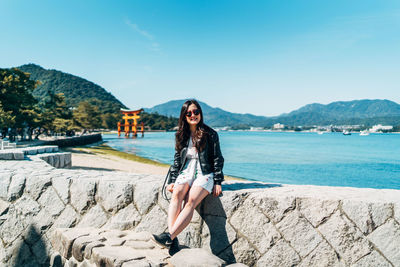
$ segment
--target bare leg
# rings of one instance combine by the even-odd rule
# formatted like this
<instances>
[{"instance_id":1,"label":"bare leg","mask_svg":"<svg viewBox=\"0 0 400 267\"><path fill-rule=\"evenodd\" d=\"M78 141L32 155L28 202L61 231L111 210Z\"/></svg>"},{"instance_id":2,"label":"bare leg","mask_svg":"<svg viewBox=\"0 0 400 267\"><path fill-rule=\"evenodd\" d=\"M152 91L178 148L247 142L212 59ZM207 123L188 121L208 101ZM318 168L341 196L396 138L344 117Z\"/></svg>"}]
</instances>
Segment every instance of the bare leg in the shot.
<instances>
[{"instance_id":1,"label":"bare leg","mask_svg":"<svg viewBox=\"0 0 400 267\"><path fill-rule=\"evenodd\" d=\"M197 206L209 193L208 191L201 187L197 186L193 186L189 191L189 195L188 200L183 209L179 214L175 221L175 222L171 228L169 228L171 239L173 239L188 225L192 218L194 210Z\"/></svg>"},{"instance_id":2,"label":"bare leg","mask_svg":"<svg viewBox=\"0 0 400 267\"><path fill-rule=\"evenodd\" d=\"M168 211L168 227L170 233L171 231L173 226L182 208L182 202L186 195L190 187L186 182L185 184L181 185L176 184L174 187L173 192L169 206Z\"/></svg>"}]
</instances>

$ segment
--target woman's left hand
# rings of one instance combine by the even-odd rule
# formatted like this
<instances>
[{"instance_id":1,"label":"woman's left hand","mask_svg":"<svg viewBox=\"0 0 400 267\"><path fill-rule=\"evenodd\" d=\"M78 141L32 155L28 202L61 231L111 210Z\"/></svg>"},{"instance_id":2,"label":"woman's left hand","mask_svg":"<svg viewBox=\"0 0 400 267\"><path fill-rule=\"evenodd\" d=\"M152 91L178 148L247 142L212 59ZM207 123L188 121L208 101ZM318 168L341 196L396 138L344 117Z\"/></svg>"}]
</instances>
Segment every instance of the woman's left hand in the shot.
<instances>
[{"instance_id":1,"label":"woman's left hand","mask_svg":"<svg viewBox=\"0 0 400 267\"><path fill-rule=\"evenodd\" d=\"M213 190L213 194L216 198L217 197L222 193L222 189L221 185L214 185Z\"/></svg>"}]
</instances>

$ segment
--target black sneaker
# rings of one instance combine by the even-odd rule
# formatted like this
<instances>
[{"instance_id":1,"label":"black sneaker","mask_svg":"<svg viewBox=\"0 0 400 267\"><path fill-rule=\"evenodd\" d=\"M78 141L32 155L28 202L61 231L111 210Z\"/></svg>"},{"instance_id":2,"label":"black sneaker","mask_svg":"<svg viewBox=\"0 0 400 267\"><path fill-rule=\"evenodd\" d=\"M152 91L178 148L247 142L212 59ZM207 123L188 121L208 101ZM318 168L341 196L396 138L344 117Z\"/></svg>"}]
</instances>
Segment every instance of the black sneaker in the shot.
<instances>
[{"instance_id":1,"label":"black sneaker","mask_svg":"<svg viewBox=\"0 0 400 267\"><path fill-rule=\"evenodd\" d=\"M163 232L165 233L163 233L159 235L153 235L154 240L160 245L167 248L171 247L173 241L172 241L169 233Z\"/></svg>"},{"instance_id":2,"label":"black sneaker","mask_svg":"<svg viewBox=\"0 0 400 267\"><path fill-rule=\"evenodd\" d=\"M180 251L179 242L177 236L176 238L172 240L172 243L169 249L169 253L171 257L172 256L178 252Z\"/></svg>"}]
</instances>

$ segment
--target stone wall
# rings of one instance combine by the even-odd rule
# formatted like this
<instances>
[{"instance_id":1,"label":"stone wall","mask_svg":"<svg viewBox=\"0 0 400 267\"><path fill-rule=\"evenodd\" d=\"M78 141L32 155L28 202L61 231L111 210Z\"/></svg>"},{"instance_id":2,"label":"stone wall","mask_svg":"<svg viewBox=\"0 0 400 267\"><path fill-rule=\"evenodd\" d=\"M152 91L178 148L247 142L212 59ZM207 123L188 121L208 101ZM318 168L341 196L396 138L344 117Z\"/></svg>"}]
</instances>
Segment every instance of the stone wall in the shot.
<instances>
[{"instance_id":1,"label":"stone wall","mask_svg":"<svg viewBox=\"0 0 400 267\"><path fill-rule=\"evenodd\" d=\"M78 136L69 137L65 137L49 141L43 141L42 144L45 145L56 145L60 147L64 147L79 146L90 144L102 141L102 137L101 133L93 133L95 134L90 134Z\"/></svg>"},{"instance_id":2,"label":"stone wall","mask_svg":"<svg viewBox=\"0 0 400 267\"><path fill-rule=\"evenodd\" d=\"M192 247L202 247L230 263L235 261L257 266L400 266L400 191L333 187L277 185L251 182L231 182L223 184L224 196L219 198L208 196L198 208L191 223L178 237L180 243ZM18 266L27 263L48 265L60 256L50 244L50 240L57 228L79 228L92 227L102 229L132 230L138 232L161 233L167 229L166 224L168 202L162 199L160 192L163 177L156 175L139 175L116 172L63 169L57 169L40 160L0 161L0 261L7 266Z\"/></svg>"}]
</instances>

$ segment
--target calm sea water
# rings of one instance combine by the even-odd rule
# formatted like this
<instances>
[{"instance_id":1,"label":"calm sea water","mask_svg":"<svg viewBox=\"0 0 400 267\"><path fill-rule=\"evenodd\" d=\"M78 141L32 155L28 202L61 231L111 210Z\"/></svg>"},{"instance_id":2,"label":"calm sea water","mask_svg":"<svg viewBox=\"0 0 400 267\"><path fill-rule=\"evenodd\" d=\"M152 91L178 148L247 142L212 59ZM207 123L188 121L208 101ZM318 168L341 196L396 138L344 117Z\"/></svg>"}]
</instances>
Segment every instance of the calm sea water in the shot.
<instances>
[{"instance_id":1,"label":"calm sea water","mask_svg":"<svg viewBox=\"0 0 400 267\"><path fill-rule=\"evenodd\" d=\"M371 134L367 136L360 136L356 134L345 136L340 133L329 133L321 135L313 133L259 132L219 132L222 153L225 159L224 174L252 180L283 184L304 184L338 186L400 189L400 134ZM144 138L139 137L135 139L118 138L117 135L104 135L103 139L108 142L108 145L118 150L130 153L134 153L140 156L156 160L163 163L172 164L174 152L174 133L170 132L162 133L146 133Z\"/></svg>"}]
</instances>

